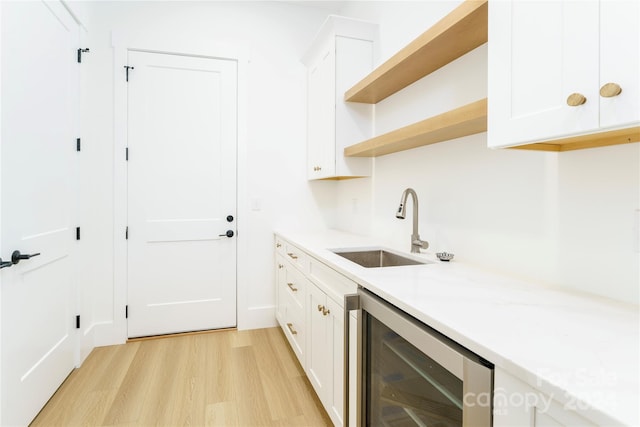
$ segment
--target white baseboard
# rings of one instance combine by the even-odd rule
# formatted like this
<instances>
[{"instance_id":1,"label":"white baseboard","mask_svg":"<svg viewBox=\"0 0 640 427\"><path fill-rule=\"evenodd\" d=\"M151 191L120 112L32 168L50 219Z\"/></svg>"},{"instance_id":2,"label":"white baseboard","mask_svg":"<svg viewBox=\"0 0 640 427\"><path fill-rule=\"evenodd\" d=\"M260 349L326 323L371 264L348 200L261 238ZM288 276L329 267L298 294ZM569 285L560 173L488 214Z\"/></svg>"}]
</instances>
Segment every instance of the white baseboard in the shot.
<instances>
[{"instance_id":1,"label":"white baseboard","mask_svg":"<svg viewBox=\"0 0 640 427\"><path fill-rule=\"evenodd\" d=\"M251 307L243 311L238 310L237 329L240 330L258 329L272 327L278 326L275 315L275 305ZM113 321L107 321L93 323L84 333L93 335L93 341L94 347L113 345L123 344L127 341L126 332L122 330L122 325L115 325Z\"/></svg>"},{"instance_id":2,"label":"white baseboard","mask_svg":"<svg viewBox=\"0 0 640 427\"><path fill-rule=\"evenodd\" d=\"M127 340L126 331L123 331L121 325L115 325L113 321L105 321L103 322L97 322L91 325L91 329L93 329L95 347L124 344Z\"/></svg>"}]
</instances>

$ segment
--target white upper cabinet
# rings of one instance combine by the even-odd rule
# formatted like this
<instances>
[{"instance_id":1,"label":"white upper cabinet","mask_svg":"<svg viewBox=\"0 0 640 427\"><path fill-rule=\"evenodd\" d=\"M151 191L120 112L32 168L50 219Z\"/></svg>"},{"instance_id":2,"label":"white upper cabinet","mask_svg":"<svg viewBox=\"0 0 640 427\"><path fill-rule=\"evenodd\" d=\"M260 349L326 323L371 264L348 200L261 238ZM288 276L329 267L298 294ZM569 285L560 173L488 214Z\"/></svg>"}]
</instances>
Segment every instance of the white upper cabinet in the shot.
<instances>
[{"instance_id":1,"label":"white upper cabinet","mask_svg":"<svg viewBox=\"0 0 640 427\"><path fill-rule=\"evenodd\" d=\"M514 0L489 2L488 145L493 148L523 145L637 126L640 122L639 91L640 9L638 0L576 1L523 1ZM586 146L565 147L557 150L581 148ZM547 145L553 149L553 142Z\"/></svg>"},{"instance_id":2,"label":"white upper cabinet","mask_svg":"<svg viewBox=\"0 0 640 427\"><path fill-rule=\"evenodd\" d=\"M343 100L344 92L373 69L373 43L377 29L376 24L335 16L329 16L302 60L308 69L307 114L307 157L308 179L336 179L369 176L371 172L371 158L345 158L343 154L345 147L370 138L373 132L373 106L368 104L348 103Z\"/></svg>"},{"instance_id":3,"label":"white upper cabinet","mask_svg":"<svg viewBox=\"0 0 640 427\"><path fill-rule=\"evenodd\" d=\"M616 96L611 96L615 92L610 93L606 96L600 96L600 127L610 127L640 122L640 2L636 0L618 1L608 0L600 2L600 87L610 83L619 85L621 90L620 94ZM614 88L609 87L601 90L610 90Z\"/></svg>"}]
</instances>

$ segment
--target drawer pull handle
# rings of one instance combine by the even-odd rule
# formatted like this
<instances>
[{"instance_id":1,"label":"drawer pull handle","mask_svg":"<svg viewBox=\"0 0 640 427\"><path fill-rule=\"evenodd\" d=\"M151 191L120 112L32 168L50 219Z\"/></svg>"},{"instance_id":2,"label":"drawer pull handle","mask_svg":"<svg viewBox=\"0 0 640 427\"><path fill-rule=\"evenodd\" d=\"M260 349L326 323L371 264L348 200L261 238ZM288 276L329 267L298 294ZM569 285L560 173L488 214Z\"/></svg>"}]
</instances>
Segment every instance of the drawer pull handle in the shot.
<instances>
[{"instance_id":1,"label":"drawer pull handle","mask_svg":"<svg viewBox=\"0 0 640 427\"><path fill-rule=\"evenodd\" d=\"M297 335L297 331L293 328L293 324L291 323L287 323L287 326L290 331L292 335Z\"/></svg>"},{"instance_id":2,"label":"drawer pull handle","mask_svg":"<svg viewBox=\"0 0 640 427\"><path fill-rule=\"evenodd\" d=\"M298 288L294 287L294 284L292 283L287 283L288 287L294 292L297 292Z\"/></svg>"},{"instance_id":3,"label":"drawer pull handle","mask_svg":"<svg viewBox=\"0 0 640 427\"><path fill-rule=\"evenodd\" d=\"M277 243L276 246L278 248L280 248L282 245L279 243Z\"/></svg>"},{"instance_id":4,"label":"drawer pull handle","mask_svg":"<svg viewBox=\"0 0 640 427\"><path fill-rule=\"evenodd\" d=\"M298 259L298 256L293 253L288 253L288 256L293 259L296 260Z\"/></svg>"},{"instance_id":5,"label":"drawer pull handle","mask_svg":"<svg viewBox=\"0 0 640 427\"><path fill-rule=\"evenodd\" d=\"M578 106L585 104L587 100L585 96L579 93L571 93L573 94L569 95L566 101L568 105L573 107Z\"/></svg>"},{"instance_id":6,"label":"drawer pull handle","mask_svg":"<svg viewBox=\"0 0 640 427\"><path fill-rule=\"evenodd\" d=\"M280 269L284 268L284 265L280 264L278 264L278 268Z\"/></svg>"}]
</instances>

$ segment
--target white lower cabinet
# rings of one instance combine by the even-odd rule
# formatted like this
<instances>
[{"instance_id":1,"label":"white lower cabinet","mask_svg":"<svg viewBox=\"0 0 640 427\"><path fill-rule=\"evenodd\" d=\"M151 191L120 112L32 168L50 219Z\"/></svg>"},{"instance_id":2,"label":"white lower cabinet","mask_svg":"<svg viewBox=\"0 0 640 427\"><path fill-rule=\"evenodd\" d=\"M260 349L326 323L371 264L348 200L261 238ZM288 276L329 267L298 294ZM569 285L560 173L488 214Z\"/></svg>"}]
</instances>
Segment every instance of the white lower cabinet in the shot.
<instances>
[{"instance_id":1,"label":"white lower cabinet","mask_svg":"<svg viewBox=\"0 0 640 427\"><path fill-rule=\"evenodd\" d=\"M593 422L582 416L576 410L579 406L577 401L562 403L550 396L538 390L500 369L496 367L494 374L494 412L493 427L549 427L572 426L580 427L597 426Z\"/></svg>"},{"instance_id":2,"label":"white lower cabinet","mask_svg":"<svg viewBox=\"0 0 640 427\"><path fill-rule=\"evenodd\" d=\"M343 303L344 293L356 293L357 285L331 268L309 256L296 247L276 236L276 316L279 323L305 371L308 378L334 425L343 426L344 398L344 314ZM355 315L352 315L350 325L350 356L350 393L351 397L350 414L350 425L355 425L356 337L357 324ZM295 253L297 257L295 267L289 258L289 253Z\"/></svg>"},{"instance_id":3,"label":"white lower cabinet","mask_svg":"<svg viewBox=\"0 0 640 427\"><path fill-rule=\"evenodd\" d=\"M277 252L276 255L276 317L301 365L305 366L306 338L306 329L304 303L308 286L307 281L304 277L290 262L286 260L282 254Z\"/></svg>"},{"instance_id":4,"label":"white lower cabinet","mask_svg":"<svg viewBox=\"0 0 640 427\"><path fill-rule=\"evenodd\" d=\"M308 354L306 371L309 379L330 417L335 425L343 425L344 387L343 383L344 371L343 363L344 345L344 313L343 308L331 299L315 285L311 284L307 298L308 303L307 320L309 332L307 339L307 354Z\"/></svg>"}]
</instances>

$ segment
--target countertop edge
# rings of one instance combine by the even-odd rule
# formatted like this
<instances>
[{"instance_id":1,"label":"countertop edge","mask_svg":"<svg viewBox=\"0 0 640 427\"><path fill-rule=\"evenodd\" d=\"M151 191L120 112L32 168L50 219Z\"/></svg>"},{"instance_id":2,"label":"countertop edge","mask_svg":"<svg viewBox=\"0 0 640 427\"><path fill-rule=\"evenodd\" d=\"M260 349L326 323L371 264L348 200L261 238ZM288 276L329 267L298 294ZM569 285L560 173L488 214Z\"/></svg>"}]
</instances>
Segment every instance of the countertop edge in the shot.
<instances>
[{"instance_id":1,"label":"countertop edge","mask_svg":"<svg viewBox=\"0 0 640 427\"><path fill-rule=\"evenodd\" d=\"M308 254L344 276L376 294L422 322L432 327L477 354L490 361L514 377L547 395L552 397L561 404L575 403L580 408L589 408L588 412L576 410L578 414L582 413L587 417L600 425L638 425L638 419L620 419L601 407L595 402L579 398L563 387L541 376L520 363L481 343L478 339L465 335L454 327L415 308L378 286L371 280L358 273L365 271L360 267L354 268L328 249L351 247L365 247L380 246L369 237L355 235L333 230L327 231L319 240L337 244L330 244L318 245L313 243L315 232L308 236L304 233L276 230L275 234L297 246ZM494 276L494 273L478 272L484 275ZM517 281L517 279L507 278L505 279ZM541 286L541 291L548 289ZM433 255L429 260L435 261Z\"/></svg>"}]
</instances>

